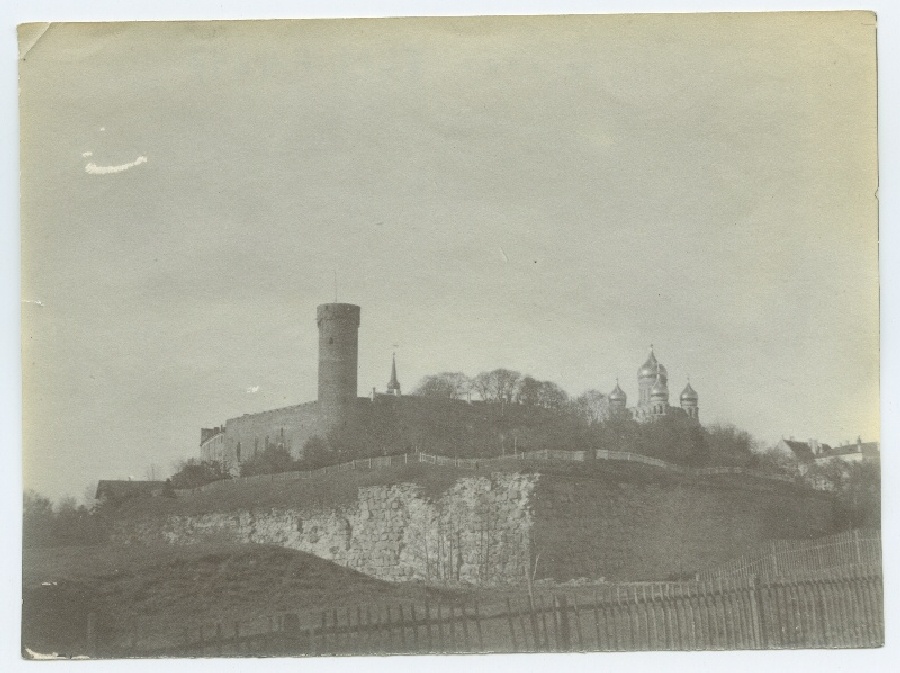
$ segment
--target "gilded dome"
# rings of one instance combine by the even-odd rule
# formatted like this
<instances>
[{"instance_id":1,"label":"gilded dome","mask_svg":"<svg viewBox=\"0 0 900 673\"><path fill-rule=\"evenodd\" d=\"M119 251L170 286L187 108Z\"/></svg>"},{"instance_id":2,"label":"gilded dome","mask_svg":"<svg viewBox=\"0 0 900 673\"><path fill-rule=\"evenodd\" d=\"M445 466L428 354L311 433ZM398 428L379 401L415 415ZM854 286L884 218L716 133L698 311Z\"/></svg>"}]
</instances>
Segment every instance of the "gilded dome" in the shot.
<instances>
[{"instance_id":1,"label":"gilded dome","mask_svg":"<svg viewBox=\"0 0 900 673\"><path fill-rule=\"evenodd\" d=\"M655 377L657 374L658 366L658 362L655 357L652 347L651 348L650 353L646 361L639 370L638 373L638 378L649 377Z\"/></svg>"},{"instance_id":2,"label":"gilded dome","mask_svg":"<svg viewBox=\"0 0 900 673\"><path fill-rule=\"evenodd\" d=\"M664 397L668 396L668 390L663 380L662 379L661 375L657 375L657 378L655 383L651 389L650 392L651 397Z\"/></svg>"},{"instance_id":3,"label":"gilded dome","mask_svg":"<svg viewBox=\"0 0 900 673\"><path fill-rule=\"evenodd\" d=\"M698 399L698 394L691 386L689 381L681 393L680 398L682 402L688 401L692 401L696 402Z\"/></svg>"},{"instance_id":4,"label":"gilded dome","mask_svg":"<svg viewBox=\"0 0 900 673\"><path fill-rule=\"evenodd\" d=\"M610 402L626 402L626 394L620 387L618 381L617 381L615 389L610 393L608 398Z\"/></svg>"}]
</instances>

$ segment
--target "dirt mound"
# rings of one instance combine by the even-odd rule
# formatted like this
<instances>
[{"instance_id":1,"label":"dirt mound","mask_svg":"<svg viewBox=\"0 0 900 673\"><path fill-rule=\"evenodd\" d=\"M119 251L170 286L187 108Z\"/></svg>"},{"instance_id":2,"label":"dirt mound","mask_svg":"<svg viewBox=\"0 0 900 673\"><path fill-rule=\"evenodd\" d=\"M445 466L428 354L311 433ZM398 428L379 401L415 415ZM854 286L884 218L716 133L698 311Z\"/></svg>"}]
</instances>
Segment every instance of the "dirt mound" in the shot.
<instances>
[{"instance_id":1,"label":"dirt mound","mask_svg":"<svg viewBox=\"0 0 900 673\"><path fill-rule=\"evenodd\" d=\"M97 614L97 642L110 647L132 639L165 641L204 631L211 635L217 628L229 633L239 621L244 626L257 620L263 630L269 618L286 613L297 613L307 620L315 619L321 611L367 603L414 601L421 600L424 590L420 587L385 583L302 552L279 547L259 545L192 545L188 546L100 545L25 550L23 581L23 646L39 652L54 651L71 655L83 653L88 612Z\"/></svg>"}]
</instances>

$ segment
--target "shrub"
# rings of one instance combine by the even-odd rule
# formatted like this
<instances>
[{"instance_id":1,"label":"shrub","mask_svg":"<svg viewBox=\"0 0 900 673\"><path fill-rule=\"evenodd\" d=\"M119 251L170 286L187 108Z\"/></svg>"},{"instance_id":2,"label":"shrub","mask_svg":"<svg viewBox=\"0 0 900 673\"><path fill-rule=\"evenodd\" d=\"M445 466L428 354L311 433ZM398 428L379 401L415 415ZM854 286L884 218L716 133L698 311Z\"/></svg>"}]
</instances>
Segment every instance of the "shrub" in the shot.
<instances>
[{"instance_id":1,"label":"shrub","mask_svg":"<svg viewBox=\"0 0 900 673\"><path fill-rule=\"evenodd\" d=\"M189 459L181 464L179 469L169 480L171 488L178 489L195 488L218 480L231 478L230 472L220 463L213 461L202 461L194 459Z\"/></svg>"}]
</instances>

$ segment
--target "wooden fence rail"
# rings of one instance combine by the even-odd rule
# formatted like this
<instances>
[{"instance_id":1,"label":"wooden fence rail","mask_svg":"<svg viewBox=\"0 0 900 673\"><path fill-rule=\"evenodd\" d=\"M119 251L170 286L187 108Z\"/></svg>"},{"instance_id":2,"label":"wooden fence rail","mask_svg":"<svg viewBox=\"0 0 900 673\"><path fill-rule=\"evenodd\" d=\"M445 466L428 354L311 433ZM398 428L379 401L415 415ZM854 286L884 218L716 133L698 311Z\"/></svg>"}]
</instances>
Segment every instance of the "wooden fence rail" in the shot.
<instances>
[{"instance_id":1,"label":"wooden fence rail","mask_svg":"<svg viewBox=\"0 0 900 673\"><path fill-rule=\"evenodd\" d=\"M752 577L776 578L807 578L829 572L852 568L870 573L879 573L881 564L881 535L878 529L848 530L847 531L811 540L782 540L769 542L756 551L731 560L716 567L703 570L697 574L697 579L701 581L748 579Z\"/></svg>"},{"instance_id":2,"label":"wooden fence rail","mask_svg":"<svg viewBox=\"0 0 900 673\"><path fill-rule=\"evenodd\" d=\"M783 581L746 580L596 588L582 587L533 598L511 597L489 603L458 600L334 609L314 616L289 613L266 618L266 628L253 630L241 624L219 624L186 636L178 643L142 643L136 630L131 642L107 654L118 656L275 656L416 653L458 653L567 651L698 650L877 647L884 643L882 575L852 572L836 578Z\"/></svg>"}]
</instances>

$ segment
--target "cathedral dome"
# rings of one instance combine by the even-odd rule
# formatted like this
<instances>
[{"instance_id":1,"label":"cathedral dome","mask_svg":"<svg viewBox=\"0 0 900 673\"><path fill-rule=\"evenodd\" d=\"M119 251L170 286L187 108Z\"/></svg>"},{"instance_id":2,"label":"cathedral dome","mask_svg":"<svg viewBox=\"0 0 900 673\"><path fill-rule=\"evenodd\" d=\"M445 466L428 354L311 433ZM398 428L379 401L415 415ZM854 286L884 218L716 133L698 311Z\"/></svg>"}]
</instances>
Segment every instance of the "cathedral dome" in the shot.
<instances>
[{"instance_id":1,"label":"cathedral dome","mask_svg":"<svg viewBox=\"0 0 900 673\"><path fill-rule=\"evenodd\" d=\"M681 393L680 398L682 402L691 401L695 402L698 401L698 394L691 386L689 381L684 389Z\"/></svg>"},{"instance_id":2,"label":"cathedral dome","mask_svg":"<svg viewBox=\"0 0 900 673\"><path fill-rule=\"evenodd\" d=\"M660 375L658 375L655 383L651 389L650 392L651 397L668 397L668 390Z\"/></svg>"},{"instance_id":3,"label":"cathedral dome","mask_svg":"<svg viewBox=\"0 0 900 673\"><path fill-rule=\"evenodd\" d=\"M619 402L626 403L626 394L620 387L617 380L615 389L610 393L608 398L610 402Z\"/></svg>"},{"instance_id":4,"label":"cathedral dome","mask_svg":"<svg viewBox=\"0 0 900 673\"><path fill-rule=\"evenodd\" d=\"M641 367L638 372L638 378L650 377L654 377L657 375L658 363L655 357L652 347L651 348L650 353L645 363Z\"/></svg>"}]
</instances>

